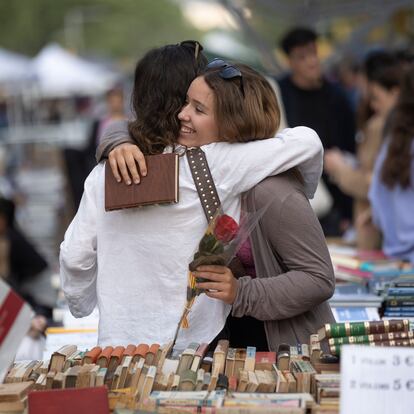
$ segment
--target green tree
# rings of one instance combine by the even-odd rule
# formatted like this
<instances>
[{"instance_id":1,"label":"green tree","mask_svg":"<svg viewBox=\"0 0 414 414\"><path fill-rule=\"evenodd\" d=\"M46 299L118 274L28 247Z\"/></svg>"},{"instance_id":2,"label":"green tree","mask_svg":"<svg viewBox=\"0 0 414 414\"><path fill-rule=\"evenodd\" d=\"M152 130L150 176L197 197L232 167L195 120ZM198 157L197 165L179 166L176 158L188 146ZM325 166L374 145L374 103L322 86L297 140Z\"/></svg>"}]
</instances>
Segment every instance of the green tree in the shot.
<instances>
[{"instance_id":1,"label":"green tree","mask_svg":"<svg viewBox=\"0 0 414 414\"><path fill-rule=\"evenodd\" d=\"M46 44L51 41L57 41L66 47L82 53L95 53L122 58L135 59L150 47L192 38L199 38L200 33L196 30L184 19L178 6L170 0L12 0L0 0L0 46L12 50L33 56Z\"/></svg>"}]
</instances>

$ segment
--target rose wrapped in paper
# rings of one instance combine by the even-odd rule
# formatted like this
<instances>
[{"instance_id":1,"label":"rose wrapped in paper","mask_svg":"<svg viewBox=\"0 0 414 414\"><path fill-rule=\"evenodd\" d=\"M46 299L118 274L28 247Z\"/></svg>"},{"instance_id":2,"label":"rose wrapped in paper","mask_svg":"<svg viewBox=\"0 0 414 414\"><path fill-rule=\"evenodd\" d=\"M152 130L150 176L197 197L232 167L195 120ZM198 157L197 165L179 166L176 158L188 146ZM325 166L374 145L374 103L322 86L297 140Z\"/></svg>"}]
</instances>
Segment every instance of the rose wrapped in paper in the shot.
<instances>
[{"instance_id":1,"label":"rose wrapped in paper","mask_svg":"<svg viewBox=\"0 0 414 414\"><path fill-rule=\"evenodd\" d=\"M175 344L180 328L188 328L188 322L187 317L195 300L198 295L202 294L204 290L196 288L196 283L206 281L202 278L196 278L193 272L201 265L213 265L228 266L240 247L246 240L264 212L268 207L269 204L252 213L243 212L239 225L233 218L228 215L224 214L221 208L217 210L213 218L209 223L206 231L199 243L198 248L189 265L187 292L187 301L173 340L173 344Z\"/></svg>"},{"instance_id":2,"label":"rose wrapped in paper","mask_svg":"<svg viewBox=\"0 0 414 414\"><path fill-rule=\"evenodd\" d=\"M195 279L195 282L200 283L205 280L201 278L195 278L192 273L201 265L218 265L225 266L230 262L231 258L229 256L230 250L226 249L229 245L236 237L239 230L239 226L233 218L225 214L221 214L211 221L206 232L200 242L198 248L198 250L194 255L193 261L189 265L190 274L189 275L189 284L187 292L187 300L191 300L195 296L203 292L201 289L196 289L194 281L191 279Z\"/></svg>"},{"instance_id":3,"label":"rose wrapped in paper","mask_svg":"<svg viewBox=\"0 0 414 414\"><path fill-rule=\"evenodd\" d=\"M223 213L221 208L217 210L213 218L209 223L206 231L199 243L198 248L189 265L187 292L187 299L186 304L176 330L173 340L174 345L181 328L188 328L188 320L187 318L192 306L198 295L202 294L204 290L196 288L196 284L205 281L205 279L195 277L194 273L199 266L204 265L213 265L228 266L240 247L246 240L268 206L268 204L261 209L252 213L243 212L239 224L231 217Z\"/></svg>"}]
</instances>

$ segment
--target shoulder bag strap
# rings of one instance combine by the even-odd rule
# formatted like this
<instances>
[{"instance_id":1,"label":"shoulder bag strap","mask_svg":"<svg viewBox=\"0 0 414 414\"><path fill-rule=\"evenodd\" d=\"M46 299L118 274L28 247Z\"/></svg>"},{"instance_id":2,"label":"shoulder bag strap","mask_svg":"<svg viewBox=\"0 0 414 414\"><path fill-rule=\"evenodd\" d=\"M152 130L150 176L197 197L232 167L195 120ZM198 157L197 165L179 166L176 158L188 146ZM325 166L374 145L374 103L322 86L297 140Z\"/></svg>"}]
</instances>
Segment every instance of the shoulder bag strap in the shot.
<instances>
[{"instance_id":1,"label":"shoulder bag strap","mask_svg":"<svg viewBox=\"0 0 414 414\"><path fill-rule=\"evenodd\" d=\"M192 175L206 218L209 223L214 216L216 210L220 207L221 203L214 183L208 164L204 151L200 148L188 149L186 153Z\"/></svg>"}]
</instances>

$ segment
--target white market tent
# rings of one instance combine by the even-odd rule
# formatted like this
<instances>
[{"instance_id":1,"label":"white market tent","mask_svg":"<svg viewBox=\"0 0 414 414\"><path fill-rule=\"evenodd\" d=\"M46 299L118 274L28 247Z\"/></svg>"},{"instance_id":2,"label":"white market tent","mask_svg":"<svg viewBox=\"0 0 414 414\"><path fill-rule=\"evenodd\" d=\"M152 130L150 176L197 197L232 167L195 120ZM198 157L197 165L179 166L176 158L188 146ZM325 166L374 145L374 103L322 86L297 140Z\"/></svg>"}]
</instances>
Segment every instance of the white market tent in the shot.
<instances>
[{"instance_id":1,"label":"white market tent","mask_svg":"<svg viewBox=\"0 0 414 414\"><path fill-rule=\"evenodd\" d=\"M30 59L22 55L0 48L0 83L14 81L19 81L23 79L29 79L31 76L30 63Z\"/></svg>"},{"instance_id":2,"label":"white market tent","mask_svg":"<svg viewBox=\"0 0 414 414\"><path fill-rule=\"evenodd\" d=\"M0 48L0 88L3 96L9 96L19 92L22 88L33 80L33 75L30 64L31 60L28 57Z\"/></svg>"},{"instance_id":3,"label":"white market tent","mask_svg":"<svg viewBox=\"0 0 414 414\"><path fill-rule=\"evenodd\" d=\"M64 97L76 95L92 95L102 93L109 89L117 79L117 75L110 71L103 68L96 64L88 62L72 54L65 50L57 44L49 44L41 50L37 56L32 60L31 65L32 72L36 78L40 96L47 97Z\"/></svg>"}]
</instances>

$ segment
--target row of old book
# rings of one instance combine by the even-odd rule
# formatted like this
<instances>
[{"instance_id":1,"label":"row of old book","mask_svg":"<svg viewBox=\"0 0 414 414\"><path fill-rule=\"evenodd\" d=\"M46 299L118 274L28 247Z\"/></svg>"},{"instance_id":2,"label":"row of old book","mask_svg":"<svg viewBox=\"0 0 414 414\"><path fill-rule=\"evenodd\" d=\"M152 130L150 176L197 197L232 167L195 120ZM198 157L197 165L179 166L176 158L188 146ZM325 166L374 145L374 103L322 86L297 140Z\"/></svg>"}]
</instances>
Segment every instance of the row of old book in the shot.
<instances>
[{"instance_id":1,"label":"row of old book","mask_svg":"<svg viewBox=\"0 0 414 414\"><path fill-rule=\"evenodd\" d=\"M153 378L154 389L163 390L181 390L186 391L199 390L228 389L241 392L310 392L310 374L316 373L310 362L309 346L305 344L294 346L282 344L277 352L257 352L255 347L239 348L230 348L227 340L221 340L212 354L207 352L208 344L191 343L184 351L173 352L169 356L170 344L163 346L156 344L149 346L145 344L102 348L96 347L87 352L80 352L75 345L67 345L52 354L50 361L33 361L15 364L6 377L5 383L19 382L29 380L35 381L35 389L69 388L107 385L109 389L130 388L135 391ZM313 358L319 358L320 348L313 343Z\"/></svg>"},{"instance_id":2,"label":"row of old book","mask_svg":"<svg viewBox=\"0 0 414 414\"><path fill-rule=\"evenodd\" d=\"M40 390L81 389L105 385L109 391L109 400L114 408L121 400L125 407L133 408L149 400L153 392L199 392L228 391L232 393L312 393L320 406L337 407L339 395L339 367L338 358L321 353L321 341L327 341L329 345L338 341L354 343L350 338L365 335L388 335L412 337L407 320L392 320L360 323L334 324L325 325L318 333L310 336L310 343L293 346L281 344L276 352L256 352L255 347L239 348L231 348L226 340L219 341L213 353L208 352L208 345L192 343L182 352L171 349L171 345L146 344L100 348L96 347L86 352L79 351L75 345L67 345L53 353L49 361L34 361L15 363L6 375L3 391L10 394L6 397L0 393L0 412L3 404L11 404L10 395L14 395L15 404L21 404L28 389ZM391 341L382 341L389 346ZM400 342L394 341L397 347Z\"/></svg>"},{"instance_id":3,"label":"row of old book","mask_svg":"<svg viewBox=\"0 0 414 414\"><path fill-rule=\"evenodd\" d=\"M364 292L379 293L383 293L393 280L400 276L414 275L414 267L405 262L394 258L388 257L381 251L377 250L364 251L349 247L334 245L330 244L329 249L333 265L334 265L335 275L339 286L345 283L364 286Z\"/></svg>"},{"instance_id":4,"label":"row of old book","mask_svg":"<svg viewBox=\"0 0 414 414\"><path fill-rule=\"evenodd\" d=\"M50 361L34 361L15 363L9 371L5 379L5 386L14 387L14 393L18 395L15 400L20 403L25 390L52 390L106 386L110 391L109 400L113 399L113 407L122 399L126 406L134 407L145 402L153 391L225 391L255 393L309 393L312 388L312 378L317 372L311 361L312 357L318 364L321 351L315 334L311 346L306 344L295 346L281 345L277 352L257 352L254 347L232 349L226 340L220 341L212 354L207 351L207 344L191 344L182 352L171 352L171 344L160 346L156 344L149 346L145 344L102 348L96 347L86 352L79 351L75 345L66 345L52 354ZM0 412L3 400L0 393ZM329 367L340 369L337 364Z\"/></svg>"},{"instance_id":5,"label":"row of old book","mask_svg":"<svg viewBox=\"0 0 414 414\"><path fill-rule=\"evenodd\" d=\"M389 320L370 321L360 322L354 322L327 324L318 331L318 339L321 341L327 341L329 346L330 353L334 355L340 355L341 345L352 344L361 344L373 346L397 346L410 347L414 346L414 333L410 328L410 321L407 319L393 319Z\"/></svg>"}]
</instances>

